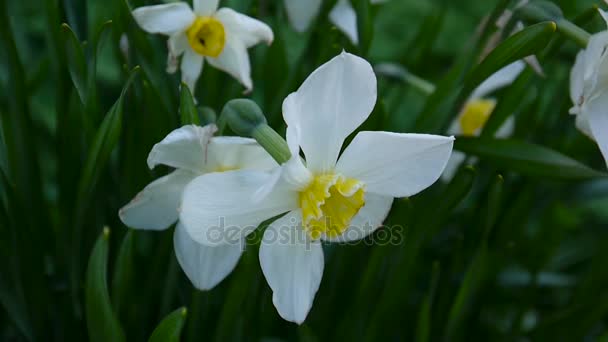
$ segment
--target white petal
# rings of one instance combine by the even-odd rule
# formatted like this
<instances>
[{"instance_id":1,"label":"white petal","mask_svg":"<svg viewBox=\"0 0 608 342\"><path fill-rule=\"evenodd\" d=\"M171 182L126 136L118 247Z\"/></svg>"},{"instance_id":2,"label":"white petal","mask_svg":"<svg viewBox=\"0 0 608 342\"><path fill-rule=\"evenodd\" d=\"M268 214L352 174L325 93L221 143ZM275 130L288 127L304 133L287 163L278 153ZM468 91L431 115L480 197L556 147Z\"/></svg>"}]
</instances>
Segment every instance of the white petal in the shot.
<instances>
[{"instance_id":1,"label":"white petal","mask_svg":"<svg viewBox=\"0 0 608 342\"><path fill-rule=\"evenodd\" d=\"M176 170L170 174L154 181L147 186L129 203L119 210L119 216L122 222L126 225L133 228L155 230L162 230L167 228L177 220L179 214L178 209L179 204L183 190L188 183L194 179L197 175L191 172L183 170Z\"/></svg>"},{"instance_id":2,"label":"white petal","mask_svg":"<svg viewBox=\"0 0 608 342\"><path fill-rule=\"evenodd\" d=\"M495 134L495 137L500 138L506 138L510 137L513 133L515 129L515 117L511 116L507 118L503 124Z\"/></svg>"},{"instance_id":3,"label":"white petal","mask_svg":"<svg viewBox=\"0 0 608 342\"><path fill-rule=\"evenodd\" d=\"M365 204L355 216L352 220L349 227L343 234L335 238L325 237L322 239L333 242L343 242L356 241L364 238L380 227L390 211L393 201L393 197L374 194L372 193L365 193Z\"/></svg>"},{"instance_id":4,"label":"white petal","mask_svg":"<svg viewBox=\"0 0 608 342\"><path fill-rule=\"evenodd\" d=\"M291 24L298 32L303 32L307 30L311 23L314 18L318 15L322 2L322 0L285 0L285 5L288 17Z\"/></svg>"},{"instance_id":5,"label":"white petal","mask_svg":"<svg viewBox=\"0 0 608 342\"><path fill-rule=\"evenodd\" d=\"M492 75L478 86L472 93L471 98L481 98L499 89L512 84L525 68L525 62L520 60L512 63L501 69Z\"/></svg>"},{"instance_id":6,"label":"white petal","mask_svg":"<svg viewBox=\"0 0 608 342\"><path fill-rule=\"evenodd\" d=\"M580 51L577 55L575 63L572 69L570 75L570 93L571 99L574 105L578 106L582 104L584 84L585 66L585 51Z\"/></svg>"},{"instance_id":7,"label":"white petal","mask_svg":"<svg viewBox=\"0 0 608 342\"><path fill-rule=\"evenodd\" d=\"M588 112L587 116L589 121L589 126L592 133L608 166L608 95L596 97L596 98L588 104Z\"/></svg>"},{"instance_id":8,"label":"white petal","mask_svg":"<svg viewBox=\"0 0 608 342\"><path fill-rule=\"evenodd\" d=\"M189 49L189 44L186 35L182 32L177 32L179 33L172 34L169 39L168 42L169 51L174 57L178 57L184 53L185 51Z\"/></svg>"},{"instance_id":9,"label":"white petal","mask_svg":"<svg viewBox=\"0 0 608 342\"><path fill-rule=\"evenodd\" d=\"M183 2L177 2L168 4L141 7L134 10L132 14L135 20L142 29L150 33L160 33L168 35L185 30L195 19L195 15L192 11L187 3Z\"/></svg>"},{"instance_id":10,"label":"white petal","mask_svg":"<svg viewBox=\"0 0 608 342\"><path fill-rule=\"evenodd\" d=\"M360 180L366 184L366 191L383 195L395 197L404 197L411 196L430 186L439 178L447 163L452 151L454 138L434 135L418 134L402 134L387 132L360 132L344 152L335 169L346 176Z\"/></svg>"},{"instance_id":11,"label":"white petal","mask_svg":"<svg viewBox=\"0 0 608 342\"><path fill-rule=\"evenodd\" d=\"M577 115L576 114L576 119L575 124L578 130L580 131L587 136L592 139L594 139L593 135L587 115L582 113Z\"/></svg>"},{"instance_id":12,"label":"white petal","mask_svg":"<svg viewBox=\"0 0 608 342\"><path fill-rule=\"evenodd\" d=\"M229 38L227 37L225 45L223 50L219 57L215 58L207 57L208 63L219 69L226 72L235 78L249 91L253 88L253 85L251 77L251 70L248 52L244 43L235 37Z\"/></svg>"},{"instance_id":13,"label":"white petal","mask_svg":"<svg viewBox=\"0 0 608 342\"><path fill-rule=\"evenodd\" d=\"M210 290L222 281L225 277L231 273L236 266L245 246L244 242L219 246L209 246L197 243L188 234L181 223L178 223L174 235L174 247L176 256L181 268L196 288L200 290Z\"/></svg>"},{"instance_id":14,"label":"white petal","mask_svg":"<svg viewBox=\"0 0 608 342\"><path fill-rule=\"evenodd\" d=\"M323 250L319 241L312 241L301 227L301 210L295 210L272 223L266 230L259 251L260 264L264 275L273 292L273 302L278 312L283 319L300 324L304 322L311 308L323 274L324 262Z\"/></svg>"},{"instance_id":15,"label":"white petal","mask_svg":"<svg viewBox=\"0 0 608 342\"><path fill-rule=\"evenodd\" d=\"M608 12L604 11L600 8L598 8L598 10L600 14L606 23L607 27L608 25Z\"/></svg>"},{"instance_id":16,"label":"white petal","mask_svg":"<svg viewBox=\"0 0 608 342\"><path fill-rule=\"evenodd\" d=\"M288 126L294 126L295 130L287 129L287 141L291 139L289 135L298 132L300 136L300 145L305 154L308 168L316 172L330 171L334 166L345 138L366 120L374 107L377 95L376 78L371 66L366 60L344 52L320 67L307 78L297 92L289 96L283 104L283 115Z\"/></svg>"},{"instance_id":17,"label":"white petal","mask_svg":"<svg viewBox=\"0 0 608 342\"><path fill-rule=\"evenodd\" d=\"M194 11L197 15L202 16L210 16L214 14L218 8L219 0L193 0L193 3Z\"/></svg>"},{"instance_id":18,"label":"white petal","mask_svg":"<svg viewBox=\"0 0 608 342\"><path fill-rule=\"evenodd\" d=\"M443 172L441 175L441 179L446 182L451 181L456 174L462 163L466 158L466 154L459 151L453 151Z\"/></svg>"},{"instance_id":19,"label":"white petal","mask_svg":"<svg viewBox=\"0 0 608 342\"><path fill-rule=\"evenodd\" d=\"M187 125L173 131L159 143L154 145L148 157L147 163L150 169L154 168L157 164L162 164L176 168L189 170L198 173L203 172L205 168L207 146L210 140L217 129L215 125L211 124L203 127L192 125Z\"/></svg>"},{"instance_id":20,"label":"white petal","mask_svg":"<svg viewBox=\"0 0 608 342\"><path fill-rule=\"evenodd\" d=\"M219 245L238 241L255 229L264 221L297 207L297 193L277 186L261 201L254 201L255 192L272 180L272 173L248 170L232 171L206 174L195 179L185 188L182 200L180 219L190 235L195 241L209 245Z\"/></svg>"},{"instance_id":21,"label":"white petal","mask_svg":"<svg viewBox=\"0 0 608 342\"><path fill-rule=\"evenodd\" d=\"M249 169L265 171L278 166L277 162L253 139L248 138L223 136L212 138L207 151L207 170L210 172L225 170L244 169Z\"/></svg>"},{"instance_id":22,"label":"white petal","mask_svg":"<svg viewBox=\"0 0 608 342\"><path fill-rule=\"evenodd\" d=\"M358 45L358 36L357 17L356 13L349 0L339 0L338 2L330 12L329 17L332 23L345 34L350 39L353 44Z\"/></svg>"},{"instance_id":23,"label":"white petal","mask_svg":"<svg viewBox=\"0 0 608 342\"><path fill-rule=\"evenodd\" d=\"M235 35L240 41L244 43L247 48L251 47L261 42L264 42L269 45L273 42L274 38L273 32L271 28L263 22L245 15L237 12L229 8L222 8L215 15L224 25L228 35Z\"/></svg>"},{"instance_id":24,"label":"white petal","mask_svg":"<svg viewBox=\"0 0 608 342\"><path fill-rule=\"evenodd\" d=\"M181 65L182 81L189 87L190 91L194 94L196 87L196 83L202 71L204 61L204 57L193 51L193 50L189 48L185 50L183 55Z\"/></svg>"}]
</instances>

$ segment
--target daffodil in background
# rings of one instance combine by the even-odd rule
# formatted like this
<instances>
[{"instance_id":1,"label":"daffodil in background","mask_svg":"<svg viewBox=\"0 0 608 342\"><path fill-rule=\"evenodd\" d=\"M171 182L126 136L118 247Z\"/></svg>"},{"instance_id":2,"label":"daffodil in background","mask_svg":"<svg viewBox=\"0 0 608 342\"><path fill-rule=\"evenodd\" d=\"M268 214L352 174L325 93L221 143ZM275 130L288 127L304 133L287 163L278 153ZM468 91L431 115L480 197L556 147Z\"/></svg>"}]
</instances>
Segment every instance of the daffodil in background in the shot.
<instances>
[{"instance_id":1,"label":"daffodil in background","mask_svg":"<svg viewBox=\"0 0 608 342\"><path fill-rule=\"evenodd\" d=\"M370 64L362 58L346 53L342 53L313 72L296 92L289 95L283 104L283 115L288 127L286 136L291 156L281 167L269 172L242 170L204 175L193 180L184 191L180 220L191 237L199 243L216 245L231 244L241 239L263 222L278 215L286 214L270 224L264 233L259 256L262 270L273 293L273 302L279 313L285 320L301 323L305 320L320 284L324 267L324 256L320 241L341 242L359 240L371 233L381 225L389 212L394 198L412 196L430 186L439 178L447 163L453 147L453 138L435 135L364 131L357 134L347 148L340 154L345 139L368 118L376 103L377 92L375 75ZM305 160L299 156L302 149Z\"/></svg>"},{"instance_id":2,"label":"daffodil in background","mask_svg":"<svg viewBox=\"0 0 608 342\"><path fill-rule=\"evenodd\" d=\"M574 105L569 112L576 116L576 127L587 136L596 141L608 166L608 30L590 36L587 48L579 52L571 72L570 89L571 98ZM602 16L608 25L608 13L599 9Z\"/></svg>"},{"instance_id":3,"label":"daffodil in background","mask_svg":"<svg viewBox=\"0 0 608 342\"><path fill-rule=\"evenodd\" d=\"M148 157L148 165L151 169L160 164L175 168L173 172L150 183L128 204L119 211L119 217L125 225L133 228L147 230L165 230L178 220L178 211L183 190L187 184L197 177L206 173L240 169L267 170L277 166L276 162L252 139L237 137L212 137L216 129L215 125L199 126L187 125L173 131L164 139L153 147ZM211 289L227 276L236 265L243 250L244 244L235 244L212 247L198 243L187 234L182 224L178 222L174 235L174 247L179 264L196 288L203 290Z\"/></svg>"},{"instance_id":4,"label":"daffodil in background","mask_svg":"<svg viewBox=\"0 0 608 342\"><path fill-rule=\"evenodd\" d=\"M516 61L493 74L474 90L461 111L451 124L448 130L448 134L453 135L458 135L470 137L479 136L482 130L493 111L496 105L496 100L488 96L495 91L505 87L511 85L524 69L526 65L524 61ZM466 154L455 150L441 178L447 180L451 179L456 172L459 166L466 158ZM503 138L510 136L513 132L515 125L514 117L510 116L495 134L496 137Z\"/></svg>"},{"instance_id":5,"label":"daffodil in background","mask_svg":"<svg viewBox=\"0 0 608 342\"><path fill-rule=\"evenodd\" d=\"M297 31L302 32L307 30L314 18L318 15L322 2L321 0L285 0L285 5L289 19L292 25ZM357 24L357 14L350 1L351 0L339 0L329 13L329 18L332 23L350 39L353 44L357 45L359 42L359 38ZM372 4L380 4L389 0L370 0Z\"/></svg>"},{"instance_id":6,"label":"daffodil in background","mask_svg":"<svg viewBox=\"0 0 608 342\"><path fill-rule=\"evenodd\" d=\"M141 28L150 33L158 33L168 36L169 62L168 72L174 71L173 61L182 55L181 66L182 80L194 93L196 83L202 71L205 61L217 68L228 73L235 78L249 91L253 88L253 82L251 78L251 68L247 49L261 42L272 43L274 36L269 26L260 21L247 16L228 8L218 8L219 0L193 0L193 11L186 2L178 2L137 8L132 13L136 21Z\"/></svg>"}]
</instances>

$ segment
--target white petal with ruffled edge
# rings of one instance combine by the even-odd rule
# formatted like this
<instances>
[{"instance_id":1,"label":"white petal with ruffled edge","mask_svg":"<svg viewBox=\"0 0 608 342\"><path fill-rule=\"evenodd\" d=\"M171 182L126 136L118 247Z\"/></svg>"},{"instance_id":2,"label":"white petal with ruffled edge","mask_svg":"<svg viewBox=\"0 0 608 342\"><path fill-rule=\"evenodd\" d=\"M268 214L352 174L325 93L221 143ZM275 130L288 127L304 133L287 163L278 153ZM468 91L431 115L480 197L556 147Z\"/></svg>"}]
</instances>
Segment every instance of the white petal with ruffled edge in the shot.
<instances>
[{"instance_id":1,"label":"white petal with ruffled edge","mask_svg":"<svg viewBox=\"0 0 608 342\"><path fill-rule=\"evenodd\" d=\"M199 78L203 68L204 61L204 57L200 55L191 49L189 48L184 51L182 59L181 66L181 70L182 82L186 84L190 88L191 93L195 93L196 87L196 83Z\"/></svg>"},{"instance_id":2,"label":"white petal with ruffled edge","mask_svg":"<svg viewBox=\"0 0 608 342\"><path fill-rule=\"evenodd\" d=\"M186 2L177 2L168 4L141 7L134 10L132 14L135 20L142 29L150 33L159 33L169 35L185 30L195 19L195 15Z\"/></svg>"},{"instance_id":3,"label":"white petal with ruffled edge","mask_svg":"<svg viewBox=\"0 0 608 342\"><path fill-rule=\"evenodd\" d=\"M411 196L430 186L439 178L447 163L452 151L454 138L433 135L417 134L403 134L387 132L369 132L365 131L358 134L344 152L336 166L337 171L348 177L362 181L366 186L366 191L392 197L404 197Z\"/></svg>"},{"instance_id":4,"label":"white petal with ruffled edge","mask_svg":"<svg viewBox=\"0 0 608 342\"><path fill-rule=\"evenodd\" d=\"M200 290L208 290L213 288L234 270L244 249L245 242L218 246L208 246L198 243L191 238L186 231L181 223L178 223L174 235L174 247L176 256L181 268L196 288Z\"/></svg>"},{"instance_id":5,"label":"white petal with ruffled edge","mask_svg":"<svg viewBox=\"0 0 608 342\"><path fill-rule=\"evenodd\" d=\"M335 238L323 237L323 239L332 242L347 242L360 240L372 233L381 226L391 209L394 198L389 196L378 195L373 193L365 192L365 204L355 216L350 223L350 225L343 233L343 234Z\"/></svg>"},{"instance_id":6,"label":"white petal with ruffled edge","mask_svg":"<svg viewBox=\"0 0 608 342\"><path fill-rule=\"evenodd\" d=\"M236 79L249 91L253 89L253 83L251 77L251 68L248 54L246 46L238 37L228 36L222 53L216 58L206 57L206 60L213 66L229 74Z\"/></svg>"},{"instance_id":7,"label":"white petal with ruffled edge","mask_svg":"<svg viewBox=\"0 0 608 342\"><path fill-rule=\"evenodd\" d=\"M319 241L312 241L301 225L301 210L294 210L271 224L266 230L259 251L260 264L264 275L273 292L273 303L278 312L283 319L300 324L304 322L311 308L323 274L324 262L323 250Z\"/></svg>"},{"instance_id":8,"label":"white petal with ruffled edge","mask_svg":"<svg viewBox=\"0 0 608 342\"><path fill-rule=\"evenodd\" d=\"M261 21L237 12L229 8L221 8L214 16L221 21L227 31L226 35L234 35L248 48L253 46L261 42L264 42L269 45L274 41L274 34L270 27Z\"/></svg>"},{"instance_id":9,"label":"white petal with ruffled edge","mask_svg":"<svg viewBox=\"0 0 608 342\"><path fill-rule=\"evenodd\" d=\"M283 115L288 126L294 126L295 130L287 129L287 141L291 139L290 134L297 131L300 135L299 143L306 156L307 166L311 171L320 173L333 169L339 153L345 138L367 119L375 105L377 95L376 78L371 66L365 59L344 52L320 67L309 76L298 90L287 98L283 105Z\"/></svg>"},{"instance_id":10,"label":"white petal with ruffled edge","mask_svg":"<svg viewBox=\"0 0 608 342\"><path fill-rule=\"evenodd\" d=\"M154 145L148 157L147 162L150 169L154 168L157 164L162 164L176 168L188 170L199 173L205 169L207 145L217 129L215 125L211 124L203 127L192 125L187 125L173 131L160 142Z\"/></svg>"},{"instance_id":11,"label":"white petal with ruffled edge","mask_svg":"<svg viewBox=\"0 0 608 342\"><path fill-rule=\"evenodd\" d=\"M313 20L318 14L322 4L322 0L286 0L284 1L287 14L290 22L294 29L299 32L303 32L307 30Z\"/></svg>"},{"instance_id":12,"label":"white petal with ruffled edge","mask_svg":"<svg viewBox=\"0 0 608 342\"><path fill-rule=\"evenodd\" d=\"M330 12L329 17L332 23L350 39L353 44L358 45L358 38L357 15L349 0L339 0L338 2Z\"/></svg>"},{"instance_id":13,"label":"white petal with ruffled edge","mask_svg":"<svg viewBox=\"0 0 608 342\"><path fill-rule=\"evenodd\" d=\"M273 173L248 170L232 171L206 174L198 177L185 188L182 199L180 218L189 234L195 241L209 245L219 245L238 241L254 230L264 221L278 215L297 208L297 193L282 187L276 187L261 201L255 199L255 193L266 184L273 180Z\"/></svg>"},{"instance_id":14,"label":"white petal with ruffled edge","mask_svg":"<svg viewBox=\"0 0 608 342\"><path fill-rule=\"evenodd\" d=\"M170 174L154 181L147 186L129 203L119 210L119 216L122 222L129 227L142 229L155 230L163 230L167 228L178 219L178 208L181 198L182 192L186 185L195 178L197 174L184 170L176 170Z\"/></svg>"},{"instance_id":15,"label":"white petal with ruffled edge","mask_svg":"<svg viewBox=\"0 0 608 342\"><path fill-rule=\"evenodd\" d=\"M202 16L211 16L217 11L219 3L219 0L193 0L193 5L194 11L197 15Z\"/></svg>"}]
</instances>

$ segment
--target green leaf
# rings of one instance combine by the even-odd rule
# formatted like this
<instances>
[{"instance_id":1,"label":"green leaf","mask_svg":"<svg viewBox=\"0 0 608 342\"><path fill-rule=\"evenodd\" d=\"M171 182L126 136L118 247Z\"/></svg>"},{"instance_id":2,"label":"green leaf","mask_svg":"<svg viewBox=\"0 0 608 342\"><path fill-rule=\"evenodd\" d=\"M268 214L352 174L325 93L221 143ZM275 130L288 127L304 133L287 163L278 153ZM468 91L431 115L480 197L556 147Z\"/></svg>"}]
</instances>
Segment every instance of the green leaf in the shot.
<instances>
[{"instance_id":1,"label":"green leaf","mask_svg":"<svg viewBox=\"0 0 608 342\"><path fill-rule=\"evenodd\" d=\"M85 289L85 299L86 317L88 332L90 340L94 342L119 341L125 341L125 336L118 320L112 308L108 291L107 278L107 263L109 247L109 238L110 232L109 228L105 227L94 247L90 257L87 269Z\"/></svg>"},{"instance_id":2,"label":"green leaf","mask_svg":"<svg viewBox=\"0 0 608 342\"><path fill-rule=\"evenodd\" d=\"M196 125L200 125L200 121L197 109L195 105L193 96L188 86L184 83L181 84L180 103L180 107L181 125L189 125L191 124Z\"/></svg>"},{"instance_id":3,"label":"green leaf","mask_svg":"<svg viewBox=\"0 0 608 342\"><path fill-rule=\"evenodd\" d=\"M97 132L92 145L89 150L81 178L79 184L79 200L84 200L89 195L97 181L101 172L108 160L113 149L116 145L120 134L122 125L123 105L124 98L127 91L139 71L139 67L134 67L130 73L119 98L107 113Z\"/></svg>"},{"instance_id":4,"label":"green leaf","mask_svg":"<svg viewBox=\"0 0 608 342\"><path fill-rule=\"evenodd\" d=\"M432 309L436 291L437 290L440 272L440 265L437 261L433 263L431 281L429 291L423 300L418 318L418 328L416 332L416 341L421 342L429 341L430 339L431 328L432 318Z\"/></svg>"},{"instance_id":5,"label":"green leaf","mask_svg":"<svg viewBox=\"0 0 608 342\"><path fill-rule=\"evenodd\" d=\"M467 78L463 89L461 93L461 97L466 96L475 88L495 72L511 63L539 52L545 47L556 30L556 24L553 22L544 22L530 26L508 38L499 45L477 66L473 69Z\"/></svg>"},{"instance_id":6,"label":"green leaf","mask_svg":"<svg viewBox=\"0 0 608 342\"><path fill-rule=\"evenodd\" d=\"M87 78L88 80L87 67L84 51L82 45L68 24L61 24L66 52L68 70L75 88L83 105L87 103L88 87Z\"/></svg>"},{"instance_id":7,"label":"green leaf","mask_svg":"<svg viewBox=\"0 0 608 342\"><path fill-rule=\"evenodd\" d=\"M148 341L151 342L179 342L182 330L186 320L187 314L187 310L184 306L174 311L161 321L161 322L155 329L150 337Z\"/></svg>"},{"instance_id":8,"label":"green leaf","mask_svg":"<svg viewBox=\"0 0 608 342\"><path fill-rule=\"evenodd\" d=\"M371 4L369 0L351 0L356 11L358 39L359 41L359 47L360 51L363 56L367 55L371 42L373 34L373 25L371 11Z\"/></svg>"},{"instance_id":9,"label":"green leaf","mask_svg":"<svg viewBox=\"0 0 608 342\"><path fill-rule=\"evenodd\" d=\"M116 260L114 273L112 279L112 303L116 312L120 315L123 304L129 304L127 296L129 284L131 284L134 270L133 260L134 246L134 234L133 230L128 230L121 244Z\"/></svg>"},{"instance_id":10,"label":"green leaf","mask_svg":"<svg viewBox=\"0 0 608 342\"><path fill-rule=\"evenodd\" d=\"M455 149L459 150L468 154L474 155L491 162L502 168L533 177L539 177L551 179L576 180L582 180L608 176L606 173L600 172L592 169L571 158L551 149L527 142L509 139L492 139L472 138L458 137L455 142Z\"/></svg>"}]
</instances>

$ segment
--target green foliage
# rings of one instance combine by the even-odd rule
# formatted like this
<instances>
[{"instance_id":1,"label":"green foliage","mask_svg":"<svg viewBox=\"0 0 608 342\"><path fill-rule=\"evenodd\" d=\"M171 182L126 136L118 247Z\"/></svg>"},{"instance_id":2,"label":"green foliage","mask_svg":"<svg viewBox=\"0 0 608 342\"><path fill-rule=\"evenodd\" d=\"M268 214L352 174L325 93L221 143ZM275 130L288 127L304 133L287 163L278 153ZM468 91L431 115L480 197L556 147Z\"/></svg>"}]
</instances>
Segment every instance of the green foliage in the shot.
<instances>
[{"instance_id":1,"label":"green foliage","mask_svg":"<svg viewBox=\"0 0 608 342\"><path fill-rule=\"evenodd\" d=\"M327 19L337 0L325 0L308 33L296 33L289 24L282 0L221 0L221 5L260 19L274 29L274 44L249 48L254 89L248 94L234 78L206 63L196 90L181 83L179 74L167 74L167 38L142 32L129 11L161 0L74 0L0 1L0 225L0 341L233 341L414 340L418 341L519 340L606 340L608 336L608 268L608 184L606 166L595 143L575 128L569 93L569 73L580 47L585 46L588 35L607 29L595 8L607 6L601 1L537 0L515 10L516 1L392 0L378 5L367 0L349 0L356 12L360 44L355 45ZM378 73L378 103L360 129L450 135L449 128L476 87L501 67L527 56L536 55L543 72L527 67L512 84L489 95L497 103L479 137L456 137L455 149L467 156L453 178L441 180L417 196L396 200L383 228L359 244L326 244L324 277L307 321L300 326L282 320L274 308L272 295L258 264L261 226L249 243L235 271L211 291L197 291L181 271L173 250L173 228L164 232L132 231L119 222L118 211L147 184L171 171L164 166L149 171L145 161L152 146L180 125L216 123L224 135L243 133L227 124L221 110L231 100L244 97L254 102L265 128L256 134L267 137L283 161L289 154L279 133L283 136L282 102L313 70L343 50L365 57L373 65L390 62L412 74L395 78ZM514 134L507 138L496 137L506 121L515 120ZM507 8L514 14L501 31L495 24ZM524 29L512 34L519 21ZM388 235L392 242L377 242Z\"/></svg>"}]
</instances>

